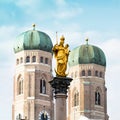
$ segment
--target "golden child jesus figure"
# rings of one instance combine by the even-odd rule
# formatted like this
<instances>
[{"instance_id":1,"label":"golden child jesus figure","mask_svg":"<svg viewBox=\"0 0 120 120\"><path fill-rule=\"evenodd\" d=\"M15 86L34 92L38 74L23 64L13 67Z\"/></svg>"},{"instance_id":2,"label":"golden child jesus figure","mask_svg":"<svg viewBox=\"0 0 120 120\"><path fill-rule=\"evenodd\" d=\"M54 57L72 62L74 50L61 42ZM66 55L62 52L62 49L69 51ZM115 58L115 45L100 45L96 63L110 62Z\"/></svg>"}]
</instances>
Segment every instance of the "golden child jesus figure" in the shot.
<instances>
[{"instance_id":1,"label":"golden child jesus figure","mask_svg":"<svg viewBox=\"0 0 120 120\"><path fill-rule=\"evenodd\" d=\"M64 47L64 41L65 39L63 35L60 39L59 45L58 43L53 46L53 50L52 48L57 64L57 69L55 69L56 75L56 76L61 77L66 77L67 74L66 73L68 59L69 53L69 47L68 49L69 45L67 43Z\"/></svg>"}]
</instances>

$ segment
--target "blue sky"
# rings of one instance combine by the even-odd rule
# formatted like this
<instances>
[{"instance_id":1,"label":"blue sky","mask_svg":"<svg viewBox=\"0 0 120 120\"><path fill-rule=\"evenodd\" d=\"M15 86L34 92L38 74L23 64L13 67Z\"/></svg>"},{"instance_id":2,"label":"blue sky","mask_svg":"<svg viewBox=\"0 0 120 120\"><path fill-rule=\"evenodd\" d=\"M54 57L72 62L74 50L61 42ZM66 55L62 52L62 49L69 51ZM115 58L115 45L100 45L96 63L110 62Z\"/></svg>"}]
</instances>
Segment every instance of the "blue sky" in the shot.
<instances>
[{"instance_id":1,"label":"blue sky","mask_svg":"<svg viewBox=\"0 0 120 120\"><path fill-rule=\"evenodd\" d=\"M13 45L17 35L27 30L32 29L32 24L35 23L38 30L45 32L49 35L55 44L55 34L58 30L58 38L63 34L66 39L66 43L69 43L71 49L85 43L85 38L89 38L89 43L98 46L103 49L105 53L107 61L106 74L106 85L108 89L108 113L110 117L110 120L120 120L119 112L120 104L120 99L119 88L120 82L119 78L120 70L120 40L120 0L0 0L0 43L1 41L0 48L0 68L1 66L0 73L1 78L0 87L0 95L1 93L0 102L0 120L4 119L5 120L11 120L12 113L11 113L13 93L13 79L15 68L15 58L13 50Z\"/></svg>"}]
</instances>

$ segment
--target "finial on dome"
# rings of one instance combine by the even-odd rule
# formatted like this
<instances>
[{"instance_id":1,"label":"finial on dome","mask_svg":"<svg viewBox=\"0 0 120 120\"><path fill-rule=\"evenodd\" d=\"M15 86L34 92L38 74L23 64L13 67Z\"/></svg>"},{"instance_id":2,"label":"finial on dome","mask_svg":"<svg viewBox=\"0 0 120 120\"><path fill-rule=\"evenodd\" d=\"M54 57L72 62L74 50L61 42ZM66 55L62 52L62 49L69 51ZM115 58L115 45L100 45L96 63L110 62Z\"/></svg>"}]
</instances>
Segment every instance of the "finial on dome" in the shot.
<instances>
[{"instance_id":1,"label":"finial on dome","mask_svg":"<svg viewBox=\"0 0 120 120\"><path fill-rule=\"evenodd\" d=\"M88 38L84 39L86 40L86 44L88 45Z\"/></svg>"},{"instance_id":2,"label":"finial on dome","mask_svg":"<svg viewBox=\"0 0 120 120\"><path fill-rule=\"evenodd\" d=\"M33 24L32 27L33 25L33 30L35 30L35 26L37 25Z\"/></svg>"}]
</instances>

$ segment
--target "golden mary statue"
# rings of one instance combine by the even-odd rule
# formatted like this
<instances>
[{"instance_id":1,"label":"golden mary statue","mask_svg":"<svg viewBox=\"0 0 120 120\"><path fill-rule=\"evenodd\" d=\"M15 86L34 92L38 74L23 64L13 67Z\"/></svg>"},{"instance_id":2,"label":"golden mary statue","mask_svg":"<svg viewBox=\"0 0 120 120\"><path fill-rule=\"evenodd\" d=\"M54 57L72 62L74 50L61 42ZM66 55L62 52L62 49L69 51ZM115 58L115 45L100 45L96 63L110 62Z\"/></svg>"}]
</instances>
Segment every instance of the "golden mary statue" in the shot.
<instances>
[{"instance_id":1,"label":"golden mary statue","mask_svg":"<svg viewBox=\"0 0 120 120\"><path fill-rule=\"evenodd\" d=\"M56 75L56 76L65 77L66 77L67 74L65 73L67 68L68 57L69 53L69 47L68 49L69 45L67 43L64 47L64 41L65 39L63 35L60 39L59 45L58 43L54 45L52 50L53 50L54 55L57 62L57 69L55 69Z\"/></svg>"}]
</instances>

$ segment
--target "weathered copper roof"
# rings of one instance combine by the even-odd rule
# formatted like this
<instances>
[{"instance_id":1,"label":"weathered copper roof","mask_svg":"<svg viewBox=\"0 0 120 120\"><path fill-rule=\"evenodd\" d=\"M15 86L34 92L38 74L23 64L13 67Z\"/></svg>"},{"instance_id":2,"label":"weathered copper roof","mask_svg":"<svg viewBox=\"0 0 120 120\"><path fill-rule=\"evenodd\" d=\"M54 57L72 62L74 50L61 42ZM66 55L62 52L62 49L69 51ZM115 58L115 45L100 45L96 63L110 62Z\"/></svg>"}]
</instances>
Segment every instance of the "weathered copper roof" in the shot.
<instances>
[{"instance_id":1,"label":"weathered copper roof","mask_svg":"<svg viewBox=\"0 0 120 120\"><path fill-rule=\"evenodd\" d=\"M69 59L69 66L74 66L78 64L90 64L92 63L104 66L106 66L106 58L104 53L101 49L97 47L92 45L86 44L87 45L82 45L77 47L70 52Z\"/></svg>"},{"instance_id":2,"label":"weathered copper roof","mask_svg":"<svg viewBox=\"0 0 120 120\"><path fill-rule=\"evenodd\" d=\"M51 40L49 36L45 33L40 31L34 30L31 30L24 32L17 36L14 46L14 51L15 53L19 52L23 50L44 50L42 51L52 52L52 49L53 45Z\"/></svg>"}]
</instances>

